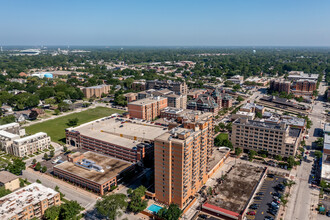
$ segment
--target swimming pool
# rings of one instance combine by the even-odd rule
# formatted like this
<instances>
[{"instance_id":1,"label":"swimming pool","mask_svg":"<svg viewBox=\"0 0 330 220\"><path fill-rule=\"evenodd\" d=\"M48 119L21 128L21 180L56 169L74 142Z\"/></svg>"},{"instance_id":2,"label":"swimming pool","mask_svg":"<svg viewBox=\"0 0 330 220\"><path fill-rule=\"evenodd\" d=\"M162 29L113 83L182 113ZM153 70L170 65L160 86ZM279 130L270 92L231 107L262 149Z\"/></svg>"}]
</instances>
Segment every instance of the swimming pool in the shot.
<instances>
[{"instance_id":1,"label":"swimming pool","mask_svg":"<svg viewBox=\"0 0 330 220\"><path fill-rule=\"evenodd\" d=\"M153 204L151 205L147 208L147 209L152 212L155 213L156 213L163 207Z\"/></svg>"}]
</instances>

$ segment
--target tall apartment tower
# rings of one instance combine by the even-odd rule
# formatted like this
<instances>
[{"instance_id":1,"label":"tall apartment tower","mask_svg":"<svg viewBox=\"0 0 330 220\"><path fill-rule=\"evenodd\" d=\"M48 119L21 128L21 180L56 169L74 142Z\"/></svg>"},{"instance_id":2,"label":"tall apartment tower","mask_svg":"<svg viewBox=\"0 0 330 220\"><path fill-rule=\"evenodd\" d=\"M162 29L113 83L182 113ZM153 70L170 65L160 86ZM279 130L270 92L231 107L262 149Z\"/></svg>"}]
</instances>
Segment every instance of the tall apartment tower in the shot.
<instances>
[{"instance_id":1,"label":"tall apartment tower","mask_svg":"<svg viewBox=\"0 0 330 220\"><path fill-rule=\"evenodd\" d=\"M182 127L177 127L155 139L155 188L156 200L166 204L176 203L181 208L185 207L189 202L192 196L204 185L208 178L208 168L207 166L208 160L212 153L213 143L213 126L214 128L213 118L211 113L206 113L196 120L197 119L184 119Z\"/></svg>"}]
</instances>

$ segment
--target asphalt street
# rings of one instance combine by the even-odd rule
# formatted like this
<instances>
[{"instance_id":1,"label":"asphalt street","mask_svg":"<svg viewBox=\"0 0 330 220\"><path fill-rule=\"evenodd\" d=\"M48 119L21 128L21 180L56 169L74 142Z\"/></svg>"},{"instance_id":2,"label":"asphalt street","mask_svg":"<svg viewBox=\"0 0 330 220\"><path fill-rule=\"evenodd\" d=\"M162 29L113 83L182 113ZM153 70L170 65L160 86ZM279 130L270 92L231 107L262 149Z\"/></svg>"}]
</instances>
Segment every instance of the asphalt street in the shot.
<instances>
[{"instance_id":1,"label":"asphalt street","mask_svg":"<svg viewBox=\"0 0 330 220\"><path fill-rule=\"evenodd\" d=\"M76 187L63 182L61 180L55 179L51 177L47 177L46 174L43 174L35 172L29 169L23 171L22 178L26 178L30 182L34 182L38 179L40 180L43 185L50 188L55 189L56 186L59 186L60 190L64 195L65 193L65 198L69 199L70 200L75 200L85 208L88 210L92 208L94 208L93 207L97 200L97 196L93 195L90 193Z\"/></svg>"}]
</instances>

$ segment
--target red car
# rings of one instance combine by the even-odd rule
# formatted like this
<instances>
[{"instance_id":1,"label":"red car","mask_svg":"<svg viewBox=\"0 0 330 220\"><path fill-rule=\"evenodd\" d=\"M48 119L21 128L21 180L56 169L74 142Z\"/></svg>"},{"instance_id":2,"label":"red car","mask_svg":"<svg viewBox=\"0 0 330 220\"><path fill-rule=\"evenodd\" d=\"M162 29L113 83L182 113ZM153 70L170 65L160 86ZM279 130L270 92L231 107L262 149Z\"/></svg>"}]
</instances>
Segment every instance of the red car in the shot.
<instances>
[{"instance_id":1,"label":"red car","mask_svg":"<svg viewBox=\"0 0 330 220\"><path fill-rule=\"evenodd\" d=\"M256 212L255 211L251 211L246 214L248 215L256 215Z\"/></svg>"}]
</instances>

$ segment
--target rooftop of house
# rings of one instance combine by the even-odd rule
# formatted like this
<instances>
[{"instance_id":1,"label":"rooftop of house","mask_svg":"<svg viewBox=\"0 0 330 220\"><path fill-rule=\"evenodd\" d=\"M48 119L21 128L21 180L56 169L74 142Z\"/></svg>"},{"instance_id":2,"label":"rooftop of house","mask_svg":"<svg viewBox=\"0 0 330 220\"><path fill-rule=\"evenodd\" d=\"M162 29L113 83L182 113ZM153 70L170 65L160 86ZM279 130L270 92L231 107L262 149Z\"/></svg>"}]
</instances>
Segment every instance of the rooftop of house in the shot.
<instances>
[{"instance_id":1,"label":"rooftop of house","mask_svg":"<svg viewBox=\"0 0 330 220\"><path fill-rule=\"evenodd\" d=\"M19 177L7 171L0 171L0 183L3 183L4 184L12 181L19 178Z\"/></svg>"}]
</instances>

